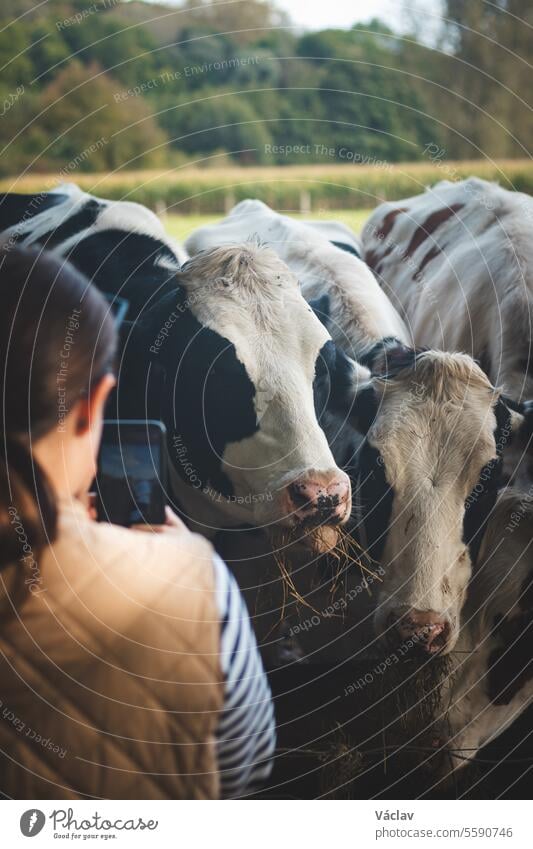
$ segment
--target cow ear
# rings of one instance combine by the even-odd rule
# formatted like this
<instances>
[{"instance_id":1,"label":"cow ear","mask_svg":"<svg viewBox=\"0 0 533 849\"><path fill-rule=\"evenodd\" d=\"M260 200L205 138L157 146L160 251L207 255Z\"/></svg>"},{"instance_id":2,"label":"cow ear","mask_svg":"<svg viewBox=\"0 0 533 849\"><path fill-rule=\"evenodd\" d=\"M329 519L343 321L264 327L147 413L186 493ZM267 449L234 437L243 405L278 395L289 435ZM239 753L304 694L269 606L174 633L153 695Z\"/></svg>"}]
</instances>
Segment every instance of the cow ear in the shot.
<instances>
[{"instance_id":1,"label":"cow ear","mask_svg":"<svg viewBox=\"0 0 533 849\"><path fill-rule=\"evenodd\" d=\"M368 432L375 420L378 409L378 397L375 389L372 385L368 385L363 388L355 395L349 416L350 422L360 433L365 434Z\"/></svg>"}]
</instances>

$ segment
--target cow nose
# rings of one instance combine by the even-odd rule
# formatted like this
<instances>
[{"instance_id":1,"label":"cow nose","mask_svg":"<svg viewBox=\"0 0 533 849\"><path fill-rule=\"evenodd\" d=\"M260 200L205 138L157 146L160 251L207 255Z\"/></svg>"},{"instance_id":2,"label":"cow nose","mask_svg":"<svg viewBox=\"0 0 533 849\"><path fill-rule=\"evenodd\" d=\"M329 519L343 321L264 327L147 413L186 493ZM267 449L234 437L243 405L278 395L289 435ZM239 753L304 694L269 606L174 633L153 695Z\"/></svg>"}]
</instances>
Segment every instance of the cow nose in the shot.
<instances>
[{"instance_id":1,"label":"cow nose","mask_svg":"<svg viewBox=\"0 0 533 849\"><path fill-rule=\"evenodd\" d=\"M335 475L322 475L317 473L299 478L291 483L287 489L292 514L299 521L306 521L316 524L331 522L341 522L348 514L351 508L351 490L350 481L347 475L342 472Z\"/></svg>"},{"instance_id":2,"label":"cow nose","mask_svg":"<svg viewBox=\"0 0 533 849\"><path fill-rule=\"evenodd\" d=\"M442 615L433 611L422 611L414 609L396 619L396 629L403 643L413 642L413 645L429 654L437 653L445 647L449 637L450 628L449 623Z\"/></svg>"}]
</instances>

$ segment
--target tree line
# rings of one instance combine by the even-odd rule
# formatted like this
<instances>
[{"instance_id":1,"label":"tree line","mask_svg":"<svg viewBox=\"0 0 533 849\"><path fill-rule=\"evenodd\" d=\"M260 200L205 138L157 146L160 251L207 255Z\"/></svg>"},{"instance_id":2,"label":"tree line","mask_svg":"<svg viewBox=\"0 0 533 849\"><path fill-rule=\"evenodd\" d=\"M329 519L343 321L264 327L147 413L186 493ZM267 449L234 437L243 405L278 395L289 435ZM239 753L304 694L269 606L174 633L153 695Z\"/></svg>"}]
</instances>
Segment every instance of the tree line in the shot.
<instances>
[{"instance_id":1,"label":"tree line","mask_svg":"<svg viewBox=\"0 0 533 849\"><path fill-rule=\"evenodd\" d=\"M530 91L533 11L529 0L445 0L441 30L429 45L414 32L400 35L379 19L347 30L332 29L302 33L269 0L243 0L222 4L186 0L180 8L117 0L62 0L36 5L30 0L2 0L0 11L0 63L1 173L5 175L31 171L88 171L171 166L191 159L205 166L230 159L243 165L423 160L426 150L441 150L447 158L526 157L531 125Z\"/></svg>"}]
</instances>

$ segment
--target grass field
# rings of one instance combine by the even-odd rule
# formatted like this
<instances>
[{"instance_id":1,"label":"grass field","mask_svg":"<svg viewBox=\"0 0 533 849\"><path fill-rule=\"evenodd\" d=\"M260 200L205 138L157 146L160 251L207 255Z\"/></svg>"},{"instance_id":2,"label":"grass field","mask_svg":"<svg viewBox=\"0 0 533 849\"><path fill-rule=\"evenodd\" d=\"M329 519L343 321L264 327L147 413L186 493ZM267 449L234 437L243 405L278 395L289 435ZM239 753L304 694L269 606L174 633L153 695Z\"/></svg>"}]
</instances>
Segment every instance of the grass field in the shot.
<instances>
[{"instance_id":1,"label":"grass field","mask_svg":"<svg viewBox=\"0 0 533 849\"><path fill-rule=\"evenodd\" d=\"M221 219L221 215L166 215L163 220L168 233L182 243L192 231L199 227ZM292 217L299 219L330 219L342 222L358 233L369 214L368 209L350 211L346 210L328 210L323 213L313 213L306 215L293 213Z\"/></svg>"}]
</instances>

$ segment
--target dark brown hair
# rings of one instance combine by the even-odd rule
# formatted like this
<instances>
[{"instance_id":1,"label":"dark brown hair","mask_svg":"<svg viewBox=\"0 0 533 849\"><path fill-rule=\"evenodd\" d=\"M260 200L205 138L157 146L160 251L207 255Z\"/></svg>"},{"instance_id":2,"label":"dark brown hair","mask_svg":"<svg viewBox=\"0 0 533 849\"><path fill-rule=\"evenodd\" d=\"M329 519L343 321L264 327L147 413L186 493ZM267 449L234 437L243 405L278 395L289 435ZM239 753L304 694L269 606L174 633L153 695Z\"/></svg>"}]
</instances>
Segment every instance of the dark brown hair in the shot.
<instances>
[{"instance_id":1,"label":"dark brown hair","mask_svg":"<svg viewBox=\"0 0 533 849\"><path fill-rule=\"evenodd\" d=\"M32 562L42 548L54 541L57 533L57 507L54 493L43 471L31 453L31 444L55 428L62 429L65 417L79 398L90 390L113 365L116 343L116 332L108 303L89 281L66 261L43 251L12 248L0 250L0 333L1 397L2 403L0 433L0 569L19 561L23 567Z\"/></svg>"}]
</instances>

